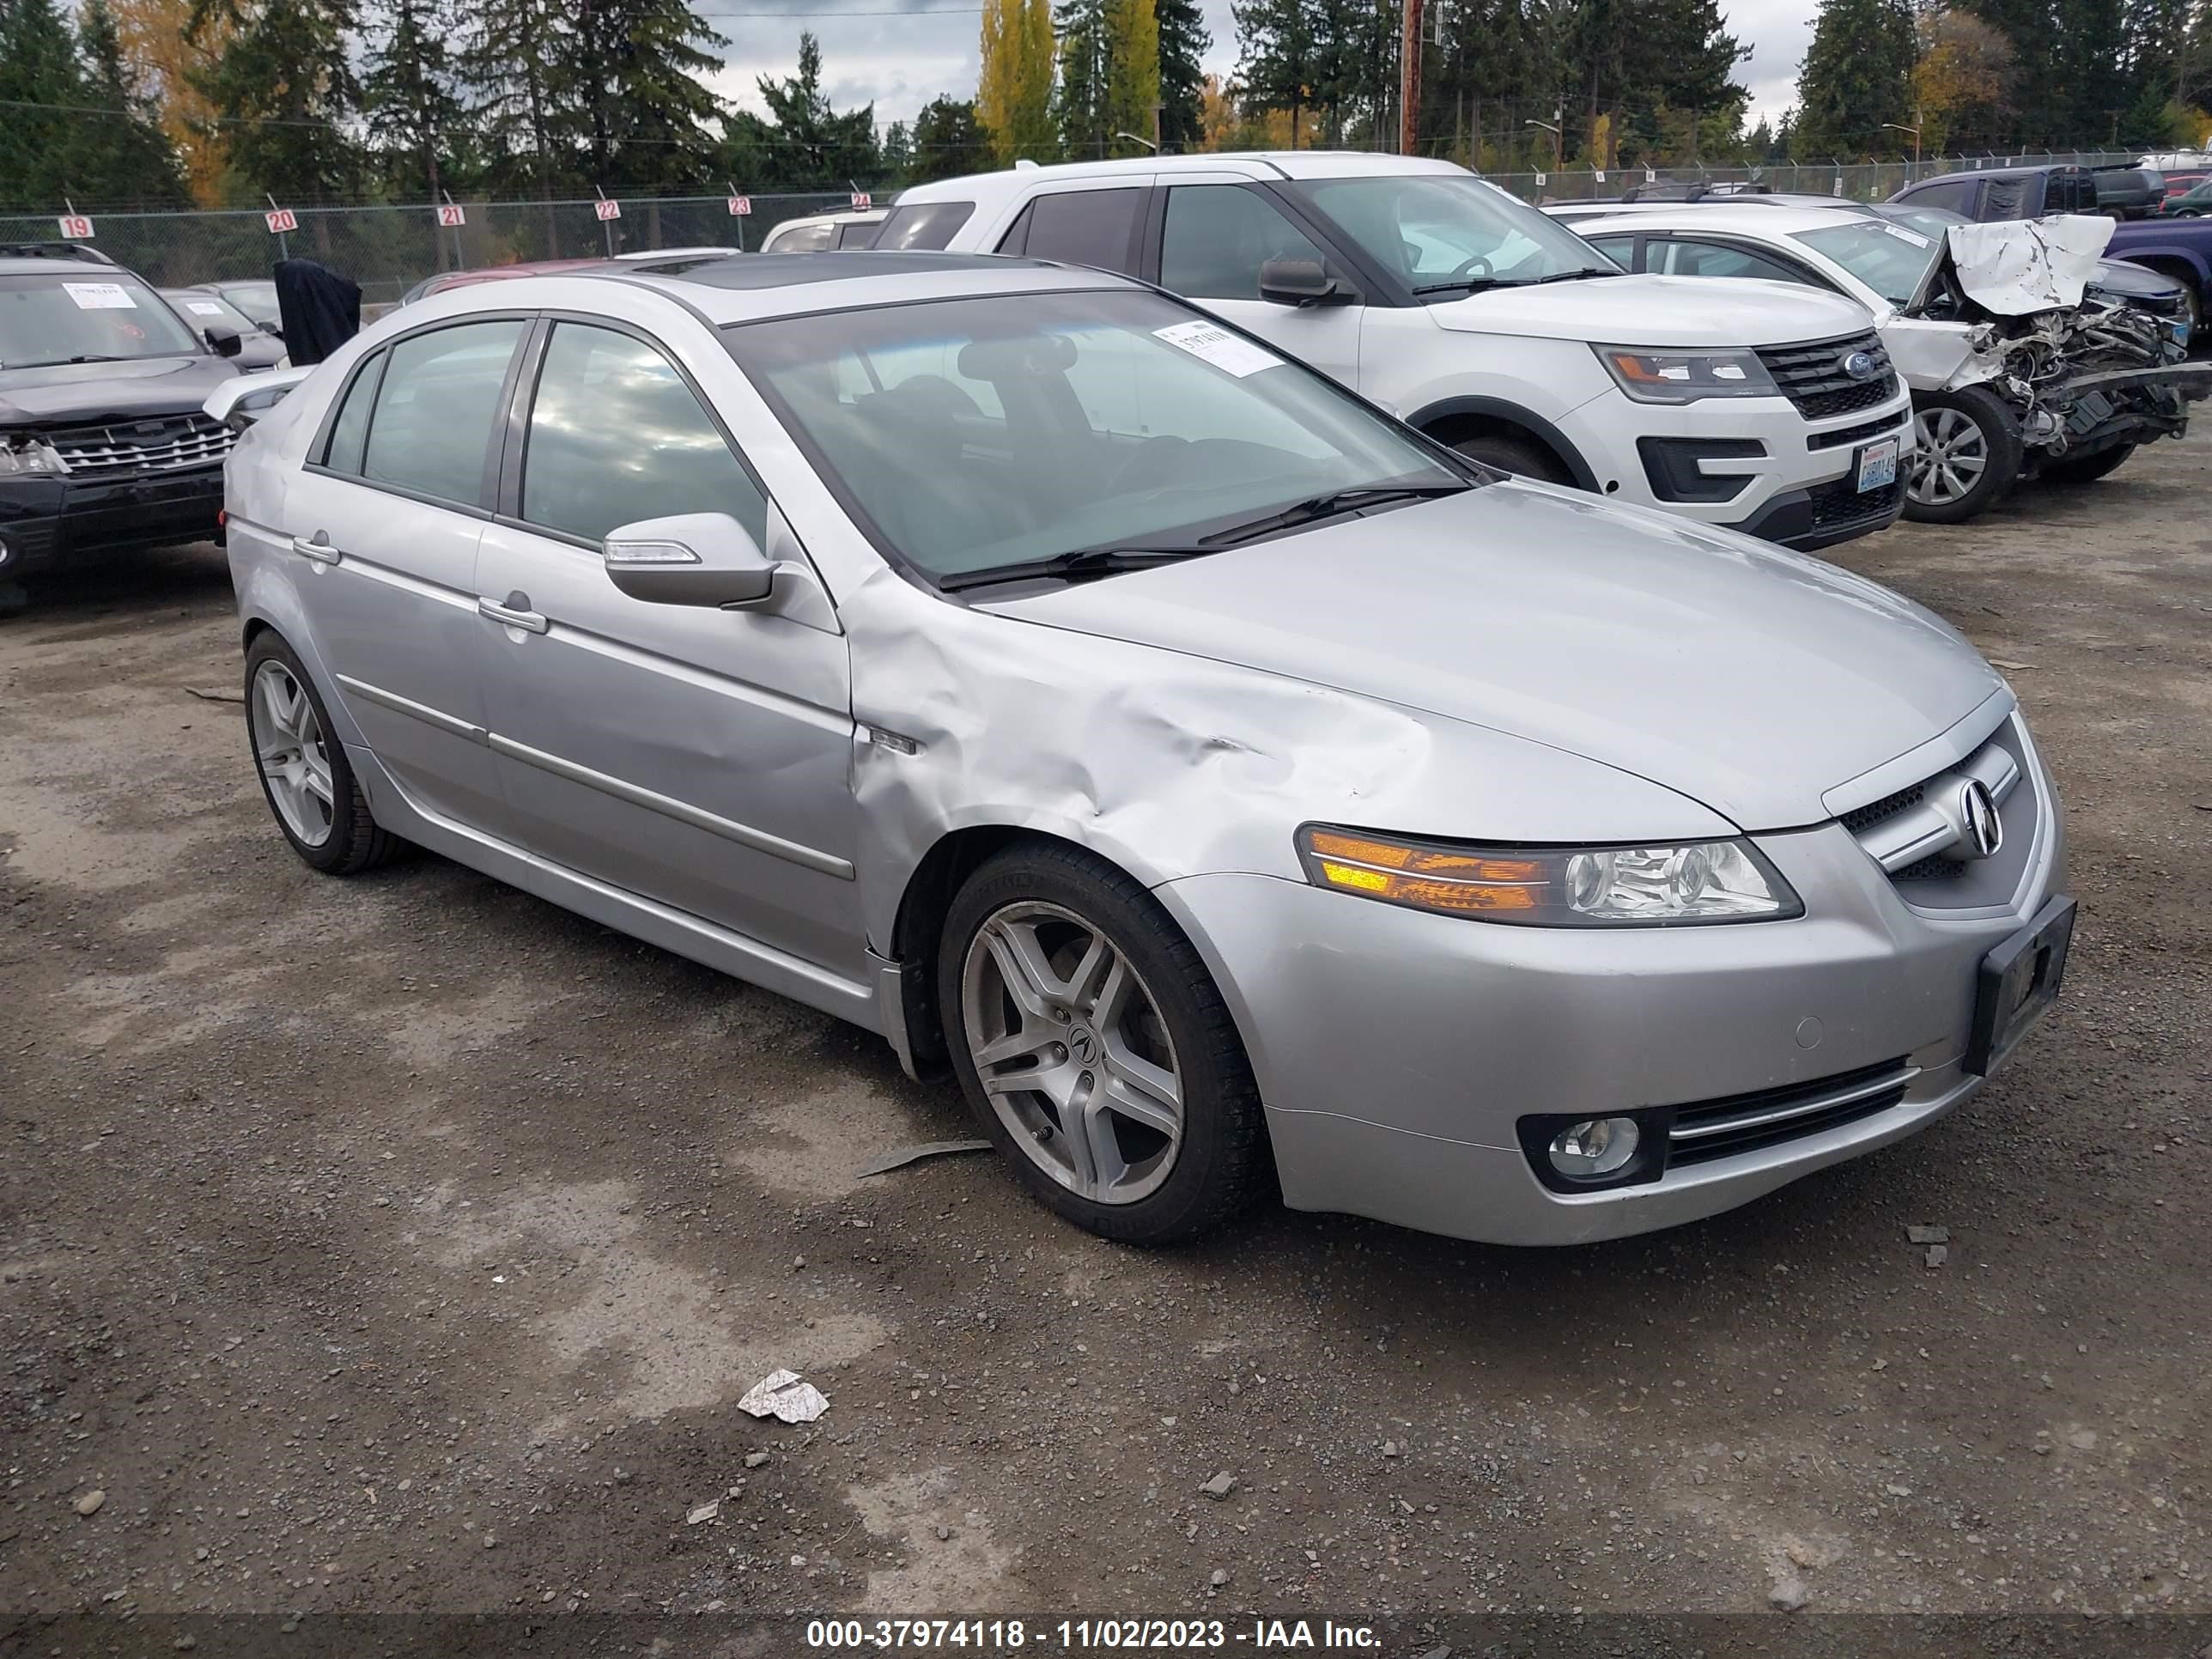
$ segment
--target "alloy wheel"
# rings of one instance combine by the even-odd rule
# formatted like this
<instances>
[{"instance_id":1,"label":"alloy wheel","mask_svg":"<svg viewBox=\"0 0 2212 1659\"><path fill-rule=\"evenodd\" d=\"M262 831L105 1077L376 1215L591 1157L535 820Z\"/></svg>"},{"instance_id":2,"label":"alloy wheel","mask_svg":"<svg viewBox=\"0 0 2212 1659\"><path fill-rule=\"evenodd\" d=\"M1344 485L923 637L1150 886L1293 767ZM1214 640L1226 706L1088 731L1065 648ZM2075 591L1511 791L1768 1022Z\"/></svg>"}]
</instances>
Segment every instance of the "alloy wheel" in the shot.
<instances>
[{"instance_id":1,"label":"alloy wheel","mask_svg":"<svg viewBox=\"0 0 2212 1659\"><path fill-rule=\"evenodd\" d=\"M253 678L251 714L255 753L272 803L288 830L304 845L319 848L332 834L334 788L325 740L312 698L283 661L264 660Z\"/></svg>"},{"instance_id":2,"label":"alloy wheel","mask_svg":"<svg viewBox=\"0 0 2212 1659\"><path fill-rule=\"evenodd\" d=\"M963 967L961 1006L965 1040L983 1091L1014 1144L1054 1181L1085 1199L1101 1204L1133 1204L1158 1189L1172 1171L1184 1137L1183 1081L1173 1042L1151 991L1122 951L1095 924L1061 906L1026 899L1003 906L987 918L969 943Z\"/></svg>"},{"instance_id":3,"label":"alloy wheel","mask_svg":"<svg viewBox=\"0 0 2212 1659\"><path fill-rule=\"evenodd\" d=\"M1921 410L1916 416L1918 444L1911 460L1906 494L1912 501L1928 506L1948 506L1966 497L1981 481L1990 464L1989 439L1980 424L1966 412L1948 406Z\"/></svg>"}]
</instances>

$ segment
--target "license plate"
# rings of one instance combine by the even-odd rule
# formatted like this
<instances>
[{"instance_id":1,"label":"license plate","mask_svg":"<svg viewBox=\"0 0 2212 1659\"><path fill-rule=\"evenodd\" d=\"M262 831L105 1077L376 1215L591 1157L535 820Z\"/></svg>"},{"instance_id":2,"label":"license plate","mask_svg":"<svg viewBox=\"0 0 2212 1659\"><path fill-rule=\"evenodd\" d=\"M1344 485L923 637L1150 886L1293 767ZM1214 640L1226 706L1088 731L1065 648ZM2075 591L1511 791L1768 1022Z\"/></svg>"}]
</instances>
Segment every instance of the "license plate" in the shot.
<instances>
[{"instance_id":1,"label":"license plate","mask_svg":"<svg viewBox=\"0 0 2212 1659\"><path fill-rule=\"evenodd\" d=\"M2021 1038L2046 1014L2059 994L2075 916L2075 902L2069 896L2051 900L2028 927L1986 954L1979 966L1973 1031L1966 1062L1967 1071L1985 1077L1996 1070Z\"/></svg>"},{"instance_id":2,"label":"license plate","mask_svg":"<svg viewBox=\"0 0 2212 1659\"><path fill-rule=\"evenodd\" d=\"M1856 490L1862 494L1893 485L1897 478L1899 452L1899 439L1893 437L1861 447L1856 453Z\"/></svg>"}]
</instances>

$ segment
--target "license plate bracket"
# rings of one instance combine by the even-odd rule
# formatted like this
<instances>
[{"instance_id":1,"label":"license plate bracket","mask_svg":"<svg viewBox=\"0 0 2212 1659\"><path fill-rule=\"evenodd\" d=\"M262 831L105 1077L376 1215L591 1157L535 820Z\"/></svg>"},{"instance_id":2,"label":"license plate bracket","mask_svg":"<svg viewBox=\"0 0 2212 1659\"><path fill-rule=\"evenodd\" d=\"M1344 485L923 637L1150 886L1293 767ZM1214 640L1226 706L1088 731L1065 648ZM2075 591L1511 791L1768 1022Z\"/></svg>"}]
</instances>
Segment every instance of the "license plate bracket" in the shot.
<instances>
[{"instance_id":1,"label":"license plate bracket","mask_svg":"<svg viewBox=\"0 0 2212 1659\"><path fill-rule=\"evenodd\" d=\"M2027 927L1988 952L1978 967L1976 1010L1965 1069L1976 1075L1988 1077L2049 1011L2059 994L2075 917L2075 900L2057 896L2046 903Z\"/></svg>"},{"instance_id":2,"label":"license plate bracket","mask_svg":"<svg viewBox=\"0 0 2212 1659\"><path fill-rule=\"evenodd\" d=\"M1897 480L1900 446L1899 438L1893 436L1860 446L1854 453L1856 492L1866 493L1892 486Z\"/></svg>"}]
</instances>

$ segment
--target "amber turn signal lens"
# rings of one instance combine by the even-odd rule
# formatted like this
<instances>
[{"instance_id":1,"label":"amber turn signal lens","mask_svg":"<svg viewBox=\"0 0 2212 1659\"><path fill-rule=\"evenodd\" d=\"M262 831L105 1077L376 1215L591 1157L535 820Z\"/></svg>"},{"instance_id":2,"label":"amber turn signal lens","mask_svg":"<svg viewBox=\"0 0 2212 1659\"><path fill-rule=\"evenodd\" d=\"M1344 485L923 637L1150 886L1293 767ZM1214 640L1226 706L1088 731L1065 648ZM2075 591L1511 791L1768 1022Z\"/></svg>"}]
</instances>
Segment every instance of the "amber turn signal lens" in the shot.
<instances>
[{"instance_id":1,"label":"amber turn signal lens","mask_svg":"<svg viewBox=\"0 0 2212 1659\"><path fill-rule=\"evenodd\" d=\"M1429 910L1462 915L1534 909L1547 881L1543 868L1534 860L1501 858L1310 828L1303 836L1310 871L1321 884Z\"/></svg>"}]
</instances>

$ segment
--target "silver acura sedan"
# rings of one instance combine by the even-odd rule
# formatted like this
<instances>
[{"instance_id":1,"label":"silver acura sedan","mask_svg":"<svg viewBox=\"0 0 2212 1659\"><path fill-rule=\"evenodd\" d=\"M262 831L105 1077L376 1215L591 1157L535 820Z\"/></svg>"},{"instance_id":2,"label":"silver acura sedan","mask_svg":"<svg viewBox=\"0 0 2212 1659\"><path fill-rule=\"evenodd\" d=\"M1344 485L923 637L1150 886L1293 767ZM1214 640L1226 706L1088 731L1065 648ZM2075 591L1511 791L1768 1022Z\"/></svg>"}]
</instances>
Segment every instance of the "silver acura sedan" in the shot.
<instances>
[{"instance_id":1,"label":"silver acura sedan","mask_svg":"<svg viewBox=\"0 0 2212 1659\"><path fill-rule=\"evenodd\" d=\"M1771 544L1483 471L1238 331L1119 277L1030 261L839 254L714 263L679 276L552 276L441 295L386 318L267 407L228 462L228 509L255 762L279 829L316 869L351 875L412 842L619 929L881 1033L916 1076L947 1065L1021 1179L1066 1218L1127 1241L1189 1236L1277 1182L1286 1201L1480 1240L1542 1245L1615 1237L1707 1216L1923 1128L1967 1098L2056 996L2070 932L2057 798L2008 688L1949 626L1893 592Z\"/></svg>"}]
</instances>

